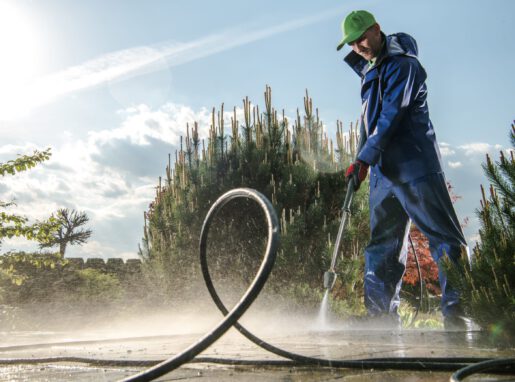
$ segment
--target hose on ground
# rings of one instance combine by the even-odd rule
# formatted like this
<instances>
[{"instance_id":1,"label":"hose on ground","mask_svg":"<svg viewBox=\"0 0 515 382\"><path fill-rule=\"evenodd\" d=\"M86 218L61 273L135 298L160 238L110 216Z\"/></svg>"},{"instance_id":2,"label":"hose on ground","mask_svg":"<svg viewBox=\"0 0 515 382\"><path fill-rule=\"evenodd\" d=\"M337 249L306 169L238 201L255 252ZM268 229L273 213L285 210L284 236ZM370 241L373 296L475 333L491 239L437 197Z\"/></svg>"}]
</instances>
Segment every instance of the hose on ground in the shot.
<instances>
[{"instance_id":1,"label":"hose on ground","mask_svg":"<svg viewBox=\"0 0 515 382\"><path fill-rule=\"evenodd\" d=\"M56 356L54 357L28 358L10 358L0 359L0 365L39 364L48 364L60 362L79 363L102 367L149 367L157 365L167 360L119 359L112 359L85 357L69 356ZM307 363L290 360L250 359L241 359L218 357L196 357L188 362L191 363L206 363L237 366L277 366L286 367L303 366ZM436 358L431 358L432 362L431 365L438 365L438 371L454 371L461 368L469 367L471 363L475 364L492 360L488 358L465 357L453 358ZM421 358L374 358L375 364L380 365L385 362L398 361L394 364L421 362ZM374 366L369 368L386 369L383 367L378 367ZM408 370L416 370L420 371L420 369L415 369L405 368ZM371 359L357 361L370 361Z\"/></svg>"},{"instance_id":2,"label":"hose on ground","mask_svg":"<svg viewBox=\"0 0 515 382\"><path fill-rule=\"evenodd\" d=\"M515 373L515 358L501 358L497 359L486 360L472 365L470 365L462 368L455 372L451 377L450 382L461 382L465 378L471 375L481 372L485 372L488 370L495 369L502 373L504 367L504 372L508 373L513 374Z\"/></svg>"}]
</instances>

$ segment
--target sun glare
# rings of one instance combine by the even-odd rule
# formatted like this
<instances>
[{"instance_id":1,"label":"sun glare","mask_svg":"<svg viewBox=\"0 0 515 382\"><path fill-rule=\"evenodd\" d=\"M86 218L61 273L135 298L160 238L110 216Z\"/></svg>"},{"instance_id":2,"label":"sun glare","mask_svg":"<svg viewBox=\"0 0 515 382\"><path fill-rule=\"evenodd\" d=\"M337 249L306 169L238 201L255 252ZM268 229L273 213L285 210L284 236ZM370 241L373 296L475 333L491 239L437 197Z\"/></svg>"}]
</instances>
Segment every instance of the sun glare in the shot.
<instances>
[{"instance_id":1,"label":"sun glare","mask_svg":"<svg viewBox=\"0 0 515 382\"><path fill-rule=\"evenodd\" d=\"M26 86L33 78L38 67L38 56L37 52L38 48L36 41L37 37L33 29L28 15L24 14L22 9L15 6L16 3L0 2L0 50L1 54L0 65L0 118L6 114L13 112L13 100L18 99L22 88Z\"/></svg>"}]
</instances>

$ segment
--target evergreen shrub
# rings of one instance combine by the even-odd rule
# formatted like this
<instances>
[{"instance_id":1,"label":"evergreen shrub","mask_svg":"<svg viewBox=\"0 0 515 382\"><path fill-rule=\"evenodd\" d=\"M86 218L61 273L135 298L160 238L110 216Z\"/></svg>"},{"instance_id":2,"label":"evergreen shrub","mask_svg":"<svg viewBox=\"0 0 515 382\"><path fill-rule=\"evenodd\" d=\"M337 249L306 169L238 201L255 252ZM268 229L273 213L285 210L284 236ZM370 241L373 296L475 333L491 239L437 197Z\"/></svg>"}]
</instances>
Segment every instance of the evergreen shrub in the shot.
<instances>
[{"instance_id":1,"label":"evergreen shrub","mask_svg":"<svg viewBox=\"0 0 515 382\"><path fill-rule=\"evenodd\" d=\"M498 343L507 341L513 343L515 339L515 234L515 160L514 156L515 142L515 124L512 128L510 136L512 148L509 152L500 152L499 161L495 162L487 155L483 168L491 183L488 191L481 185L481 205L477 212L481 224L479 232L480 239L474 249L471 263L464 255L461 260L462 272L447 264L449 275L459 287L462 301L466 314L478 324L489 332L493 340Z\"/></svg>"},{"instance_id":2,"label":"evergreen shrub","mask_svg":"<svg viewBox=\"0 0 515 382\"><path fill-rule=\"evenodd\" d=\"M243 101L243 123L238 122L236 108L232 114L230 127L227 135L223 104L219 112L213 111L208 140L199 139L197 123L187 127L186 136L175 156L173 165L170 154L164 181L160 179L154 200L145 213L144 239L139 252L145 261L146 274L156 291L166 298L196 296L199 288L205 289L198 277L198 241L201 225L209 207L224 192L237 187L250 187L262 192L273 203L281 224L281 245L276 264L267 287L276 296L290 297L305 304L319 305L323 284L322 277L329 265L346 189L346 183L342 172L354 157L358 138L357 129L351 124L349 134L343 134L342 124L337 122L336 145L328 137L317 110L313 112L312 100L306 92L303 117L298 111L293 121L272 107L271 90L268 86L265 92L265 107L263 113L246 98ZM266 230L263 218L256 206L243 202L230 202L221 212L210 233L208 253L211 268L220 286L230 290L238 289L233 285L246 285L252 277L263 253ZM352 309L362 310L363 250L368 238L368 184L363 184L354 199L349 227L344 236L337 268L338 279L332 297L352 300Z\"/></svg>"}]
</instances>

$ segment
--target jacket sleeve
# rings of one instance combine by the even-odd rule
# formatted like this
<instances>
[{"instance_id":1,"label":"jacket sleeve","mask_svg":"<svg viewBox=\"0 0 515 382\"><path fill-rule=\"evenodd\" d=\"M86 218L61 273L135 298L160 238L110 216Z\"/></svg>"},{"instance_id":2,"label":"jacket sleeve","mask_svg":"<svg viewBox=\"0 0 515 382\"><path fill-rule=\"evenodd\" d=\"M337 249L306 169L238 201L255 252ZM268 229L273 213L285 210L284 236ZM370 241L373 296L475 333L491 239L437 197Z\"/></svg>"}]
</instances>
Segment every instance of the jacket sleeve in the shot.
<instances>
[{"instance_id":1,"label":"jacket sleeve","mask_svg":"<svg viewBox=\"0 0 515 382\"><path fill-rule=\"evenodd\" d=\"M387 146L392 136L398 129L401 120L416 94L415 85L415 79L418 69L418 61L414 58L404 57L390 61L385 68L384 81L383 79L384 87L382 91L382 108L376 125L358 155L358 159L370 165L374 165L379 161L380 155Z\"/></svg>"}]
</instances>

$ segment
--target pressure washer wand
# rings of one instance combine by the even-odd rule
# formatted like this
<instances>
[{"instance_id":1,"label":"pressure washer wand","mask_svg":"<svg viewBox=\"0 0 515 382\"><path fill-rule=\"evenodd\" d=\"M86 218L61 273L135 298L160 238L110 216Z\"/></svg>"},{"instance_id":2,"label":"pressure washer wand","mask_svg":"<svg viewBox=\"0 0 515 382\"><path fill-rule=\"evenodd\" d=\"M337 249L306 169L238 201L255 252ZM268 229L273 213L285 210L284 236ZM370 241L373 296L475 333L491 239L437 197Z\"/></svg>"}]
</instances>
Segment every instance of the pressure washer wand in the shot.
<instances>
[{"instance_id":1,"label":"pressure washer wand","mask_svg":"<svg viewBox=\"0 0 515 382\"><path fill-rule=\"evenodd\" d=\"M335 272L336 261L340 246L343 233L347 219L350 214L350 207L354 193L354 180L351 176L348 186L347 190L346 195L342 209L342 214L339 228L334 247L332 257L331 264L329 270L324 273L324 288L331 290L334 286L337 276Z\"/></svg>"},{"instance_id":2,"label":"pressure washer wand","mask_svg":"<svg viewBox=\"0 0 515 382\"><path fill-rule=\"evenodd\" d=\"M331 263L329 270L325 272L323 280L325 289L331 290L334 286L337 276L335 272L336 261L340 246L343 233L348 217L350 214L350 208L354 192L354 178L350 177L347 190L346 195L342 209L342 215L338 232L333 251ZM362 118L360 126L360 133L359 142L357 148L357 153L359 153L365 144L367 137L367 133Z\"/></svg>"}]
</instances>

